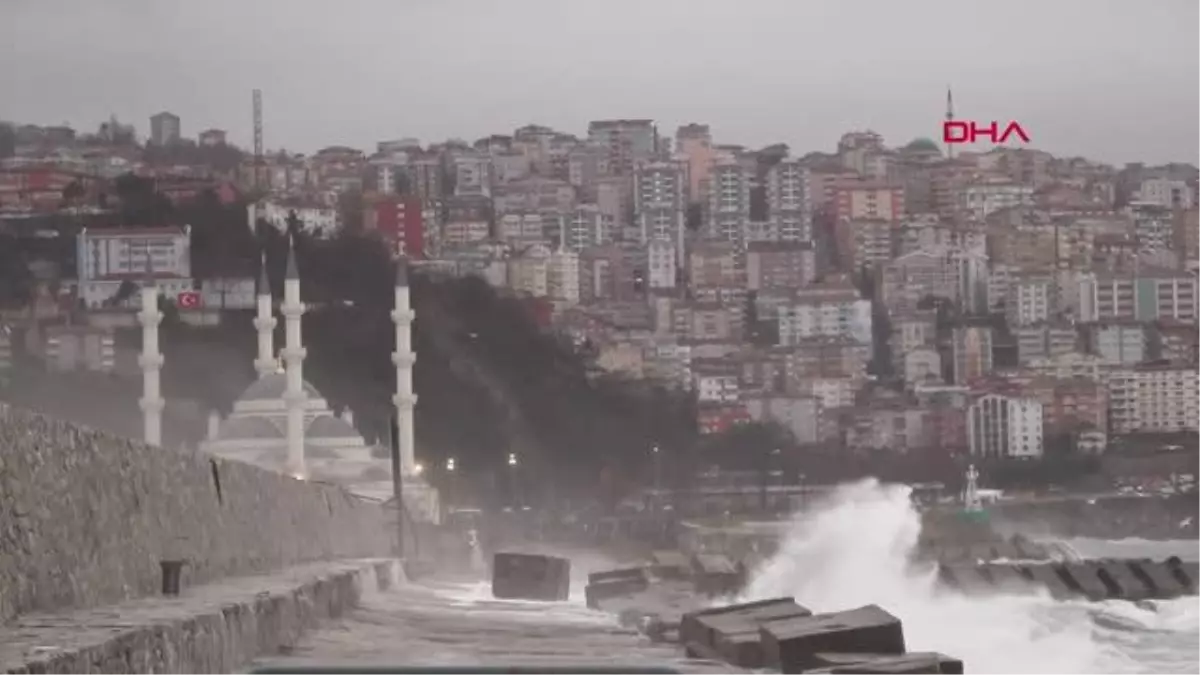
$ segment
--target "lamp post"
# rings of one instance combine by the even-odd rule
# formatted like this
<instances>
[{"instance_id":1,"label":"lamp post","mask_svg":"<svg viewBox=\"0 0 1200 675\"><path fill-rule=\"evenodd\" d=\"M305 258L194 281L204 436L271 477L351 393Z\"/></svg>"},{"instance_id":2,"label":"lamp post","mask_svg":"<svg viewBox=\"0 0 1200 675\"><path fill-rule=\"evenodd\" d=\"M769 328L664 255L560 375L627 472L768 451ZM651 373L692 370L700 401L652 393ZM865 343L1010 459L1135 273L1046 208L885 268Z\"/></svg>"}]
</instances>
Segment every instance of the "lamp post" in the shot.
<instances>
[{"instance_id":1,"label":"lamp post","mask_svg":"<svg viewBox=\"0 0 1200 675\"><path fill-rule=\"evenodd\" d=\"M448 507L457 496L456 479L456 460L453 456L446 460L445 468L448 475L447 487L448 493L446 502Z\"/></svg>"},{"instance_id":2,"label":"lamp post","mask_svg":"<svg viewBox=\"0 0 1200 675\"><path fill-rule=\"evenodd\" d=\"M521 506L518 491L518 482L517 478L518 462L518 455L514 452L508 453L507 463L509 468L510 478L510 490L511 494L510 498L512 502L514 509Z\"/></svg>"}]
</instances>

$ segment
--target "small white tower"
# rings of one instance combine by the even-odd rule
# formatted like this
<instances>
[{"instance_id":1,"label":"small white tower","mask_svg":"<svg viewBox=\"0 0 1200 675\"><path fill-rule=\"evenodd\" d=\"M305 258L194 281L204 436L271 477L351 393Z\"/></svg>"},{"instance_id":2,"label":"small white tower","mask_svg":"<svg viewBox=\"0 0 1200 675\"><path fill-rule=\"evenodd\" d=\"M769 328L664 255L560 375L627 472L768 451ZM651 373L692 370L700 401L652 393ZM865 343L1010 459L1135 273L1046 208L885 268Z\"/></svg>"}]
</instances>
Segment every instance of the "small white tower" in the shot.
<instances>
[{"instance_id":1,"label":"small white tower","mask_svg":"<svg viewBox=\"0 0 1200 675\"><path fill-rule=\"evenodd\" d=\"M285 319L285 347L281 352L286 368L287 387L284 397L287 407L287 473L300 479L306 476L304 452L304 414L307 398L304 388L303 365L306 351L302 345L301 330L301 318L306 309L300 299L300 283L293 242L290 237L284 288L284 299L280 309Z\"/></svg>"},{"instance_id":2,"label":"small white tower","mask_svg":"<svg viewBox=\"0 0 1200 675\"><path fill-rule=\"evenodd\" d=\"M409 477L415 475L415 451L414 408L418 397L413 393L412 370L416 357L412 347L412 324L416 315L411 307L408 280L407 259L401 258L398 262L395 288L394 307L391 317L395 326L395 348L392 357L396 370L396 392L393 399L397 414L398 438L402 476Z\"/></svg>"},{"instance_id":3,"label":"small white tower","mask_svg":"<svg viewBox=\"0 0 1200 675\"><path fill-rule=\"evenodd\" d=\"M254 325L257 331L258 347L258 356L254 364L257 373L260 378L278 371L278 362L275 355L274 344L274 331L276 324L276 320L273 315L272 296L267 273L265 252L262 257L257 292L257 315L254 321Z\"/></svg>"},{"instance_id":4,"label":"small white tower","mask_svg":"<svg viewBox=\"0 0 1200 675\"><path fill-rule=\"evenodd\" d=\"M966 484L964 492L964 510L971 512L982 511L982 506L978 491L977 481L980 475L973 464L969 466L965 475L966 479Z\"/></svg>"},{"instance_id":5,"label":"small white tower","mask_svg":"<svg viewBox=\"0 0 1200 675\"><path fill-rule=\"evenodd\" d=\"M139 402L144 421L144 440L149 445L160 446L162 441L162 411L165 403L161 395L160 371L165 360L159 350L159 325L162 319L162 314L158 309L158 290L154 281L150 257L147 252L146 263L146 275L141 290L141 310L137 316L143 330L142 352L138 361L143 374L143 396Z\"/></svg>"}]
</instances>

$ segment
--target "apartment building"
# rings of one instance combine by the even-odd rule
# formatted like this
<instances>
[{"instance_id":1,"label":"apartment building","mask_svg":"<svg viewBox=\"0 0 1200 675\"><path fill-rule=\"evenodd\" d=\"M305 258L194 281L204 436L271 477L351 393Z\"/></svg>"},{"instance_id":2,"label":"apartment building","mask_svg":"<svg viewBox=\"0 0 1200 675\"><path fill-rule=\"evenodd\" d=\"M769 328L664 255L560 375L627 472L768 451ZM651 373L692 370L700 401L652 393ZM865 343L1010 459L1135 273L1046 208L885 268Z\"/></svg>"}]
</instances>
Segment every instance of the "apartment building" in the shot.
<instances>
[{"instance_id":1,"label":"apartment building","mask_svg":"<svg viewBox=\"0 0 1200 675\"><path fill-rule=\"evenodd\" d=\"M811 242L790 241L773 243L769 242L754 242L747 244L746 259L746 287L750 290L793 289L806 286L814 282L818 275L818 265L815 251Z\"/></svg>"},{"instance_id":2,"label":"apartment building","mask_svg":"<svg viewBox=\"0 0 1200 675\"><path fill-rule=\"evenodd\" d=\"M1037 399L992 394L983 396L969 406L967 414L967 436L970 455L983 458L1037 458L1043 454L1043 406Z\"/></svg>"},{"instance_id":3,"label":"apartment building","mask_svg":"<svg viewBox=\"0 0 1200 675\"><path fill-rule=\"evenodd\" d=\"M745 225L749 220L752 175L745 165L732 156L724 155L715 160L710 172L708 209L705 233L709 239L737 242L742 242Z\"/></svg>"},{"instance_id":4,"label":"apartment building","mask_svg":"<svg viewBox=\"0 0 1200 675\"><path fill-rule=\"evenodd\" d=\"M951 353L953 360L953 380L955 384L967 384L972 380L990 373L993 368L993 332L991 326L957 326L953 328L951 339Z\"/></svg>"},{"instance_id":5,"label":"apartment building","mask_svg":"<svg viewBox=\"0 0 1200 675\"><path fill-rule=\"evenodd\" d=\"M1137 272L1107 272L1082 275L1078 283L1080 320L1086 322L1120 320L1148 321L1167 320L1193 322L1197 320L1197 281L1194 276L1174 270L1154 269L1142 269Z\"/></svg>"},{"instance_id":6,"label":"apartment building","mask_svg":"<svg viewBox=\"0 0 1200 675\"><path fill-rule=\"evenodd\" d=\"M793 303L779 308L778 321L780 344L791 345L804 338L819 337L847 337L864 344L872 344L872 318L870 301L862 298L854 287L845 280L836 280L828 283L806 287L797 291Z\"/></svg>"},{"instance_id":7,"label":"apartment building","mask_svg":"<svg viewBox=\"0 0 1200 675\"><path fill-rule=\"evenodd\" d=\"M694 203L704 203L707 199L707 190L710 169L714 158L714 152L710 128L706 125L693 123L681 126L677 129L676 136L675 150L687 158L689 180L687 193L688 201Z\"/></svg>"},{"instance_id":8,"label":"apartment building","mask_svg":"<svg viewBox=\"0 0 1200 675\"><path fill-rule=\"evenodd\" d=\"M812 226L813 208L808 193L810 179L807 168L798 159L784 159L768 171L766 190L769 219L777 224L779 241L812 241Z\"/></svg>"},{"instance_id":9,"label":"apartment building","mask_svg":"<svg viewBox=\"0 0 1200 675\"><path fill-rule=\"evenodd\" d=\"M1174 366L1138 366L1114 370L1108 375L1109 414L1110 432L1114 434L1139 433L1164 433L1197 430L1197 422L1200 412L1197 407L1197 369Z\"/></svg>"},{"instance_id":10,"label":"apartment building","mask_svg":"<svg viewBox=\"0 0 1200 675\"><path fill-rule=\"evenodd\" d=\"M902 186L886 183L862 180L842 182L836 189L833 213L835 219L866 219L896 221L900 220L905 216L904 191Z\"/></svg>"},{"instance_id":11,"label":"apartment building","mask_svg":"<svg viewBox=\"0 0 1200 675\"><path fill-rule=\"evenodd\" d=\"M588 124L588 142L607 149L611 171L625 175L632 174L636 161L654 156L659 148L659 141L656 127L653 120L643 119L594 120Z\"/></svg>"}]
</instances>

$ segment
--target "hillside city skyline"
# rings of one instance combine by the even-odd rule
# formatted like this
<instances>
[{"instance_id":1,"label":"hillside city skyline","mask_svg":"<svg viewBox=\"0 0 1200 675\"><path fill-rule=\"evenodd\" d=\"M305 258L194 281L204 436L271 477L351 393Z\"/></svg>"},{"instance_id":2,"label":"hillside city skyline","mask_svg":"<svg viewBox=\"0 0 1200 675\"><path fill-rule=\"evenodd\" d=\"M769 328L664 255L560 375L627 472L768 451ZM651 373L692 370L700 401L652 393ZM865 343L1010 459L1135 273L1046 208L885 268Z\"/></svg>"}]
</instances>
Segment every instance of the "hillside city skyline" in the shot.
<instances>
[{"instance_id":1,"label":"hillside city skyline","mask_svg":"<svg viewBox=\"0 0 1200 675\"><path fill-rule=\"evenodd\" d=\"M189 129L226 128L232 142L248 148L252 136L249 91L263 88L266 147L310 153L322 145L368 146L377 139L408 135L431 143L454 136L476 137L531 122L577 131L589 120L649 115L668 128L691 122L709 123L718 137L753 147L782 141L797 150L828 150L828 140L846 129L871 129L896 142L939 135L945 89L952 86L961 120L1017 120L1032 134L1033 147L1061 156L1083 156L1113 164L1198 162L1197 4L1167 0L1150 4L1107 2L1006 3L1004 21L989 10L941 0L908 1L902 5L761 2L736 7L705 1L596 5L525 0L498 7L457 2L374 3L366 0L333 11L320 3L261 1L252 8L228 2L154 9L119 0L62 12L62 2L9 2L0 7L0 39L22 57L22 67L0 73L0 88L7 92L0 118L86 126L113 113L139 122L165 108L183 116ZM939 29L950 15L969 30ZM260 39L268 27L271 34L299 36L293 41ZM552 26L523 41L531 26ZM1011 17L1024 17L1016 34L1010 28ZM221 31L192 29L220 21Z\"/></svg>"}]
</instances>

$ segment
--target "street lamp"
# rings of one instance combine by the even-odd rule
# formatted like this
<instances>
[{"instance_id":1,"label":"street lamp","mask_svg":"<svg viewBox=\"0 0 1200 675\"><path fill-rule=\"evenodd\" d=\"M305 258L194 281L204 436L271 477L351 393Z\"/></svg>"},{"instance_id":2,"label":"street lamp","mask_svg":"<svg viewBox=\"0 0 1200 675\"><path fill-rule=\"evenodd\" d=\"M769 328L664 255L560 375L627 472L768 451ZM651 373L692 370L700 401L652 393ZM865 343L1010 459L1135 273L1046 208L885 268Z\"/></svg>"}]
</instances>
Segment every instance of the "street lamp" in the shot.
<instances>
[{"instance_id":1,"label":"street lamp","mask_svg":"<svg viewBox=\"0 0 1200 675\"><path fill-rule=\"evenodd\" d=\"M517 476L518 458L516 452L512 452L508 454L507 463L510 470L510 480L511 500L514 507L521 505L518 496L518 485Z\"/></svg>"},{"instance_id":2,"label":"street lamp","mask_svg":"<svg viewBox=\"0 0 1200 675\"><path fill-rule=\"evenodd\" d=\"M413 470L415 475L418 476L422 475L424 468L423 464L418 462L414 464Z\"/></svg>"},{"instance_id":3,"label":"street lamp","mask_svg":"<svg viewBox=\"0 0 1200 675\"><path fill-rule=\"evenodd\" d=\"M455 458L451 457L446 460L446 470L451 473L455 472L456 466L456 462Z\"/></svg>"}]
</instances>

